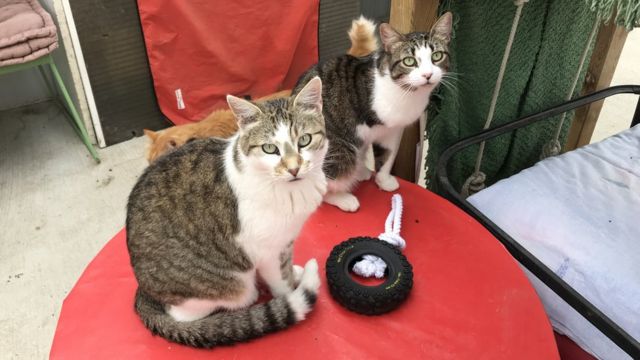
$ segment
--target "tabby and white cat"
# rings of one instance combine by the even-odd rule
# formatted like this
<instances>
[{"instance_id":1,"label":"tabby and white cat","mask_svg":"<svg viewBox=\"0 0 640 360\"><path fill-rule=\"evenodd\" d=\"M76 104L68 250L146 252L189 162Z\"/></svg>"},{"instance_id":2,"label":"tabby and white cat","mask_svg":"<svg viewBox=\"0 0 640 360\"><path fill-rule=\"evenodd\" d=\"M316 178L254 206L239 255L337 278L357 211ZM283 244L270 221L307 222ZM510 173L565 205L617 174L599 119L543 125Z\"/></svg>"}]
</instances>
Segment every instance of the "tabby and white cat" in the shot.
<instances>
[{"instance_id":1,"label":"tabby and white cat","mask_svg":"<svg viewBox=\"0 0 640 360\"><path fill-rule=\"evenodd\" d=\"M312 78L318 76L322 79L325 89L323 93L324 105L323 112L326 124L327 136L330 145L324 168L329 181L329 190L324 200L346 211L356 211L359 207L359 200L349 192L357 182L369 179L371 175L364 162L369 146L373 145L377 173L374 179L380 188L387 191L395 191L399 186L398 181L390 173L400 142L404 128L418 120L424 113L432 92L439 84L448 66L447 58L452 26L452 13L445 13L436 22L428 33L418 32L407 34L400 34L387 24L380 24L380 36L384 47L375 54L361 58L345 55L330 59L314 66L303 75L294 89L294 95Z\"/></svg>"},{"instance_id":2,"label":"tabby and white cat","mask_svg":"<svg viewBox=\"0 0 640 360\"><path fill-rule=\"evenodd\" d=\"M146 326L154 333L173 341L198 347L209 347L248 340L289 326L304 319L314 304L320 283L316 259L309 260L304 268L292 265L293 243L307 218L321 204L327 185L322 166L328 147L322 110L322 82L315 77L295 97L272 100L258 105L232 96L226 99L239 122L239 132L228 140L211 138L192 142L153 163L139 179L129 198L127 216L127 243L134 272L139 285L134 307ZM274 298L265 304L254 304L258 297L257 275L268 285Z\"/></svg>"}]
</instances>

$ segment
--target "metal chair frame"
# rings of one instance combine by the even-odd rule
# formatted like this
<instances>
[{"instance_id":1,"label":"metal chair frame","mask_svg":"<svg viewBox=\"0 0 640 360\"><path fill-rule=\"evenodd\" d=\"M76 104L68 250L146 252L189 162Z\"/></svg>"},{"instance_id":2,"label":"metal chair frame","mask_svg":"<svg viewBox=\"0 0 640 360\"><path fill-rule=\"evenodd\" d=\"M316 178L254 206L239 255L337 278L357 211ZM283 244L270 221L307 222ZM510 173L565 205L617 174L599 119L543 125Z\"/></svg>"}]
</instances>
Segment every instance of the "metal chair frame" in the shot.
<instances>
[{"instance_id":1,"label":"metal chair frame","mask_svg":"<svg viewBox=\"0 0 640 360\"><path fill-rule=\"evenodd\" d=\"M44 68L48 66L58 87L62 96L62 105L67 111L72 120L71 125L78 135L88 150L94 160L98 163L100 163L99 155L91 142L85 125L78 113L52 57L50 53L37 59L24 63L0 67L0 76L7 74L38 67L39 70L51 94L55 96L57 93L44 70Z\"/></svg>"},{"instance_id":2,"label":"metal chair frame","mask_svg":"<svg viewBox=\"0 0 640 360\"><path fill-rule=\"evenodd\" d=\"M532 115L526 116L514 121L485 130L457 142L445 150L437 162L437 178L447 198L472 216L493 234L519 262L605 335L634 359L640 359L640 342L635 339L557 275L543 263L465 199L452 185L447 175L448 164L455 154L468 147L496 137L537 122L547 120L552 117L563 113L617 94L633 94L640 95L640 85L625 85L607 88L558 105ZM630 125L640 124L640 99Z\"/></svg>"}]
</instances>

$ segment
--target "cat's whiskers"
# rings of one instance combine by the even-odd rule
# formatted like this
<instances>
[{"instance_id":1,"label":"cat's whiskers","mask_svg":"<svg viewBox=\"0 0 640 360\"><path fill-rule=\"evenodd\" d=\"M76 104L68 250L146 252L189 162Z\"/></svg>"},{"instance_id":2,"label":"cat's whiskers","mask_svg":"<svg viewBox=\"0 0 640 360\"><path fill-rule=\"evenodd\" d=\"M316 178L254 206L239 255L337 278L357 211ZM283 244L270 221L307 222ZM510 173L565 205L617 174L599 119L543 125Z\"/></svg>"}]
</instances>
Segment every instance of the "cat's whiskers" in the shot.
<instances>
[{"instance_id":1,"label":"cat's whiskers","mask_svg":"<svg viewBox=\"0 0 640 360\"><path fill-rule=\"evenodd\" d=\"M469 82L465 80L463 74L454 72L449 72L444 74L441 81L443 80L447 83L454 86L455 87L460 85L469 86Z\"/></svg>"},{"instance_id":2,"label":"cat's whiskers","mask_svg":"<svg viewBox=\"0 0 640 360\"><path fill-rule=\"evenodd\" d=\"M443 78L442 80L441 78L440 84L448 90L451 91L455 91L456 88L454 84L451 82Z\"/></svg>"}]
</instances>

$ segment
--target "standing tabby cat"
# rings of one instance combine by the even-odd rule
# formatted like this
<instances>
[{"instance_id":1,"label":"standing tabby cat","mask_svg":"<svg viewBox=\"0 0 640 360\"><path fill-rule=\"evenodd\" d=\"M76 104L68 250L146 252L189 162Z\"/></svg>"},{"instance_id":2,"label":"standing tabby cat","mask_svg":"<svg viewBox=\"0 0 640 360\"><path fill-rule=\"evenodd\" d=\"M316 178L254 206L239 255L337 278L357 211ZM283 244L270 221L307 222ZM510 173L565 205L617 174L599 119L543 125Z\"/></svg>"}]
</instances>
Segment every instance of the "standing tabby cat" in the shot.
<instances>
[{"instance_id":1,"label":"standing tabby cat","mask_svg":"<svg viewBox=\"0 0 640 360\"><path fill-rule=\"evenodd\" d=\"M380 35L383 46L376 54L361 58L345 55L330 59L314 66L303 75L294 89L294 95L313 77L320 76L324 85L323 99L325 105L323 110L328 138L330 145L324 168L329 181L329 190L324 200L346 211L356 211L359 207L358 199L349 192L357 182L369 179L372 173L363 164L369 146L373 145L377 173L375 179L380 188L387 191L395 191L400 184L390 173L400 142L404 128L423 116L431 94L442 78L448 65L447 57L452 25L452 13L445 13L436 22L429 33L418 32L402 35L386 24L380 24Z\"/></svg>"},{"instance_id":2,"label":"standing tabby cat","mask_svg":"<svg viewBox=\"0 0 640 360\"><path fill-rule=\"evenodd\" d=\"M303 268L291 265L293 242L307 218L321 203L327 184L321 167L328 147L322 113L322 82L317 78L311 80L295 97L272 100L258 105L229 95L227 100L239 123L239 132L228 140L211 138L192 142L154 162L139 179L129 198L127 217L127 243L134 272L139 285L135 301L135 309L147 327L154 333L173 341L199 347L209 347L248 340L289 326L304 319L313 306L320 283L316 259L309 260ZM265 304L254 304L258 297L256 286L257 274L266 282L274 298Z\"/></svg>"}]
</instances>

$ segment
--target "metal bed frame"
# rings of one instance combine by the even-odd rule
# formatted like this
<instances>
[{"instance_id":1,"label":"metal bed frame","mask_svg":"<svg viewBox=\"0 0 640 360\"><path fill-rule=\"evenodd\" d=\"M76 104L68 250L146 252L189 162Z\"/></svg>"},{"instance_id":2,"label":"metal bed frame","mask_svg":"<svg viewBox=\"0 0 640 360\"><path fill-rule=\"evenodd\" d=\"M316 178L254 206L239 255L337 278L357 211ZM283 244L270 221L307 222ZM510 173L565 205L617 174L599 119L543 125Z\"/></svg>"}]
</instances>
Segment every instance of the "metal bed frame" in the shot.
<instances>
[{"instance_id":1,"label":"metal bed frame","mask_svg":"<svg viewBox=\"0 0 640 360\"><path fill-rule=\"evenodd\" d=\"M640 85L625 85L607 88L558 105L535 114L527 116L511 122L491 128L457 142L445 150L437 162L437 177L446 197L473 217L492 233L520 263L532 273L619 347L634 359L640 359L640 342L625 331L558 276L549 268L465 199L452 185L447 175L448 164L453 156L460 151L471 146L512 131L594 102L599 101L616 94L633 94L640 95ZM634 126L640 123L640 98L630 125Z\"/></svg>"}]
</instances>

